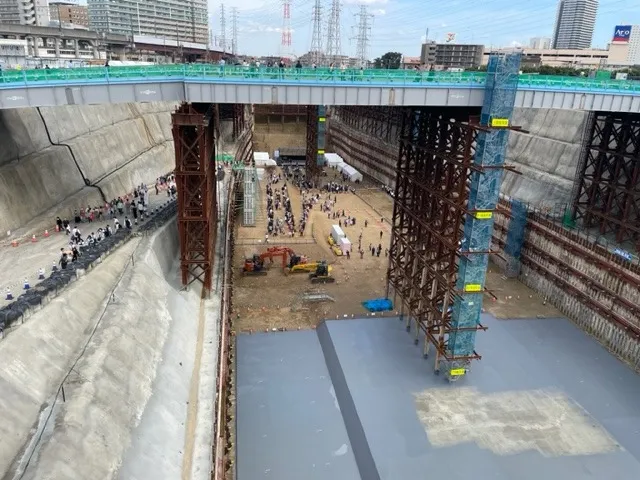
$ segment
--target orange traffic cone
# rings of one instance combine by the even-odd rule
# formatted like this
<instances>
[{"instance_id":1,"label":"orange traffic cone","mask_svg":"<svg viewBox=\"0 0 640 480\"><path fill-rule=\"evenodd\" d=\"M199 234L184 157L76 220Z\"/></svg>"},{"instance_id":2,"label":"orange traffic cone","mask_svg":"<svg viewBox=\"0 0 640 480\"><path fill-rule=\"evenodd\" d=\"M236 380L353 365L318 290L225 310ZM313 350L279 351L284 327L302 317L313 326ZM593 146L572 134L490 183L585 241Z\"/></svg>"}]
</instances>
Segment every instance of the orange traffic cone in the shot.
<instances>
[{"instance_id":1,"label":"orange traffic cone","mask_svg":"<svg viewBox=\"0 0 640 480\"><path fill-rule=\"evenodd\" d=\"M35 235L36 234L32 235L31 241L32 243L36 243L37 241L37 239Z\"/></svg>"},{"instance_id":2,"label":"orange traffic cone","mask_svg":"<svg viewBox=\"0 0 640 480\"><path fill-rule=\"evenodd\" d=\"M45 230L44 235L45 238L49 237L49 233L48 230Z\"/></svg>"}]
</instances>

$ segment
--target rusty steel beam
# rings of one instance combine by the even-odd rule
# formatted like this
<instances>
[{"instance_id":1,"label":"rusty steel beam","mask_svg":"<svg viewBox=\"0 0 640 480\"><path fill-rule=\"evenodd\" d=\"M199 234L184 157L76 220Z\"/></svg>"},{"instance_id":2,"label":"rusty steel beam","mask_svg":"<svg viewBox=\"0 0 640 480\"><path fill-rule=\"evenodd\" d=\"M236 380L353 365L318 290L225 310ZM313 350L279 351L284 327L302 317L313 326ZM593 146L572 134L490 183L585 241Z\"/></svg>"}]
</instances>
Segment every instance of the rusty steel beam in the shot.
<instances>
[{"instance_id":1,"label":"rusty steel beam","mask_svg":"<svg viewBox=\"0 0 640 480\"><path fill-rule=\"evenodd\" d=\"M640 291L640 280L634 275L640 275L640 270L637 266L632 264L624 265L625 260L618 256L608 251L599 245L589 242L585 239L561 226L557 225L533 212L528 213L527 228L558 244L570 252L606 271L613 273L635 288ZM501 208L495 211L499 214L510 217L510 205L508 201L500 200Z\"/></svg>"},{"instance_id":2,"label":"rusty steel beam","mask_svg":"<svg viewBox=\"0 0 640 480\"><path fill-rule=\"evenodd\" d=\"M617 242L636 241L640 238L640 115L635 114L596 112L588 134L588 141L585 142L581 169L578 173L578 182L577 197L574 204L574 219L581 221L585 228L598 228L602 235L614 235Z\"/></svg>"},{"instance_id":3,"label":"rusty steel beam","mask_svg":"<svg viewBox=\"0 0 640 480\"><path fill-rule=\"evenodd\" d=\"M213 252L215 247L217 212L216 198L214 130L215 126L215 113L212 105L183 103L172 115L172 127L175 150L176 165L175 172L178 195L178 221L180 244L180 260L182 284L187 285L197 280L201 282L206 290L210 290L212 285Z\"/></svg>"},{"instance_id":4,"label":"rusty steel beam","mask_svg":"<svg viewBox=\"0 0 640 480\"><path fill-rule=\"evenodd\" d=\"M387 297L393 288L394 296L400 296L402 314L407 316L407 330L411 328L411 321L415 322L415 343L419 341L418 334L421 329L425 334L424 354L428 356L430 344L435 346L437 372L441 358L451 362L481 358L476 352L463 357L453 357L447 349L448 336L454 332L449 309L458 293L456 287L458 264L458 251L464 221L467 214L468 184L472 165L477 131L475 127L462 122L469 119L469 112L414 107L402 109L401 115L400 136L389 267L387 277ZM345 123L355 128L362 124L350 107L345 110ZM484 330L485 326L477 325L473 330Z\"/></svg>"},{"instance_id":5,"label":"rusty steel beam","mask_svg":"<svg viewBox=\"0 0 640 480\"><path fill-rule=\"evenodd\" d=\"M567 293L577 298L591 309L603 317L611 321L620 327L628 334L637 339L640 338L640 328L619 315L611 311L609 307L602 304L594 299L587 293L582 291L568 280L563 278L527 255L523 255L521 259L522 263L528 266L543 276L551 281L557 286ZM505 241L494 236L492 240L500 246L504 246ZM546 252L542 252L546 255Z\"/></svg>"},{"instance_id":6,"label":"rusty steel beam","mask_svg":"<svg viewBox=\"0 0 640 480\"><path fill-rule=\"evenodd\" d=\"M555 264L563 272L568 272L573 277L580 279L584 284L592 289L605 295L609 298L613 305L618 304L640 318L640 306L622 297L616 292L595 279L592 275L579 270L563 260L548 253L549 252L535 245L530 240L525 240L523 244L523 255L528 256L529 251L536 255L543 257L551 264ZM509 228L496 222L494 228L506 236ZM496 237L494 233L493 239L499 246L504 247L504 239Z\"/></svg>"}]
</instances>

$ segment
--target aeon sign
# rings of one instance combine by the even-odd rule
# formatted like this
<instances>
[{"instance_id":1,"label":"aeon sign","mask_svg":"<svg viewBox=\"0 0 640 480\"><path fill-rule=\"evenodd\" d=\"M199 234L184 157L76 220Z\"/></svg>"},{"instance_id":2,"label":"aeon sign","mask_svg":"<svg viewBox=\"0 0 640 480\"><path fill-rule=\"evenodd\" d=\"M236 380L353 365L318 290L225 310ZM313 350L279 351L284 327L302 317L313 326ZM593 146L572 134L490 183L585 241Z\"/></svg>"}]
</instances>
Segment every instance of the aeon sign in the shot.
<instances>
[{"instance_id":1,"label":"aeon sign","mask_svg":"<svg viewBox=\"0 0 640 480\"><path fill-rule=\"evenodd\" d=\"M630 38L632 26L628 25L623 25L621 26L616 26L615 28L613 40L615 42L619 42L628 43Z\"/></svg>"}]
</instances>

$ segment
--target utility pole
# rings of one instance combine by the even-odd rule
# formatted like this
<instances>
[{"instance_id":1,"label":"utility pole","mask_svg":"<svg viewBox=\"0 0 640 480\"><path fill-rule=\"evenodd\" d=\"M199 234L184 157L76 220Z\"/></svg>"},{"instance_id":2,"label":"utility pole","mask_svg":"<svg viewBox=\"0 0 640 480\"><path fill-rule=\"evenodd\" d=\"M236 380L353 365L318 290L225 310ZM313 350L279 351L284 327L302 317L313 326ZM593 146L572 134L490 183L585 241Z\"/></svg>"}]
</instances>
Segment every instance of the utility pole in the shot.
<instances>
[{"instance_id":1,"label":"utility pole","mask_svg":"<svg viewBox=\"0 0 640 480\"><path fill-rule=\"evenodd\" d=\"M371 24L374 16L368 13L367 5L361 5L359 13L355 15L358 19L358 25L357 27L358 33L356 37L357 42L356 55L360 67L366 67L368 62L368 57L369 37L371 30Z\"/></svg>"},{"instance_id":2,"label":"utility pole","mask_svg":"<svg viewBox=\"0 0 640 480\"><path fill-rule=\"evenodd\" d=\"M238 47L238 31L237 27L238 15L238 8L233 6L232 11L232 53L234 56L237 55Z\"/></svg>"},{"instance_id":3,"label":"utility pole","mask_svg":"<svg viewBox=\"0 0 640 480\"><path fill-rule=\"evenodd\" d=\"M310 52L312 61L316 66L320 64L323 58L322 45L322 11L321 0L315 0L315 4L313 8L313 18L312 16L313 32Z\"/></svg>"},{"instance_id":4,"label":"utility pole","mask_svg":"<svg viewBox=\"0 0 640 480\"><path fill-rule=\"evenodd\" d=\"M224 3L222 3L220 9L221 14L220 21L220 25L221 29L220 38L221 45L223 52L226 52L226 24L225 7Z\"/></svg>"},{"instance_id":5,"label":"utility pole","mask_svg":"<svg viewBox=\"0 0 640 480\"><path fill-rule=\"evenodd\" d=\"M340 17L341 5L340 0L332 0L330 13L328 20L326 54L330 63L335 63L342 54L341 49Z\"/></svg>"}]
</instances>

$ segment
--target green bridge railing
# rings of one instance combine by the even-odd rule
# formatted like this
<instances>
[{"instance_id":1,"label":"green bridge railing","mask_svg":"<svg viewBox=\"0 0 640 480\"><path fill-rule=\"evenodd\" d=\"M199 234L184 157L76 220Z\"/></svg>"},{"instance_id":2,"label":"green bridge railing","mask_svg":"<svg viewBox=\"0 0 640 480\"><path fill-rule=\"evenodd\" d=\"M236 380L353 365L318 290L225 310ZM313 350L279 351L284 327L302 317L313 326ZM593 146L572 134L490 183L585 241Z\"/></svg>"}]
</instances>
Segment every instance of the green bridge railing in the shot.
<instances>
[{"instance_id":1,"label":"green bridge railing","mask_svg":"<svg viewBox=\"0 0 640 480\"><path fill-rule=\"evenodd\" d=\"M483 88L486 80L486 72L443 72L410 70L356 69L300 68L277 68L244 66L194 65L172 65L112 67L90 67L61 69L7 70L0 72L0 85L9 86L15 84L36 83L40 85L68 83L110 83L125 82L129 80L154 80L213 81L235 83L290 83L303 82L313 84L367 83L379 85L454 85ZM602 90L633 93L640 92L640 82L634 81L593 78L522 74L519 78L519 87L544 90Z\"/></svg>"}]
</instances>

